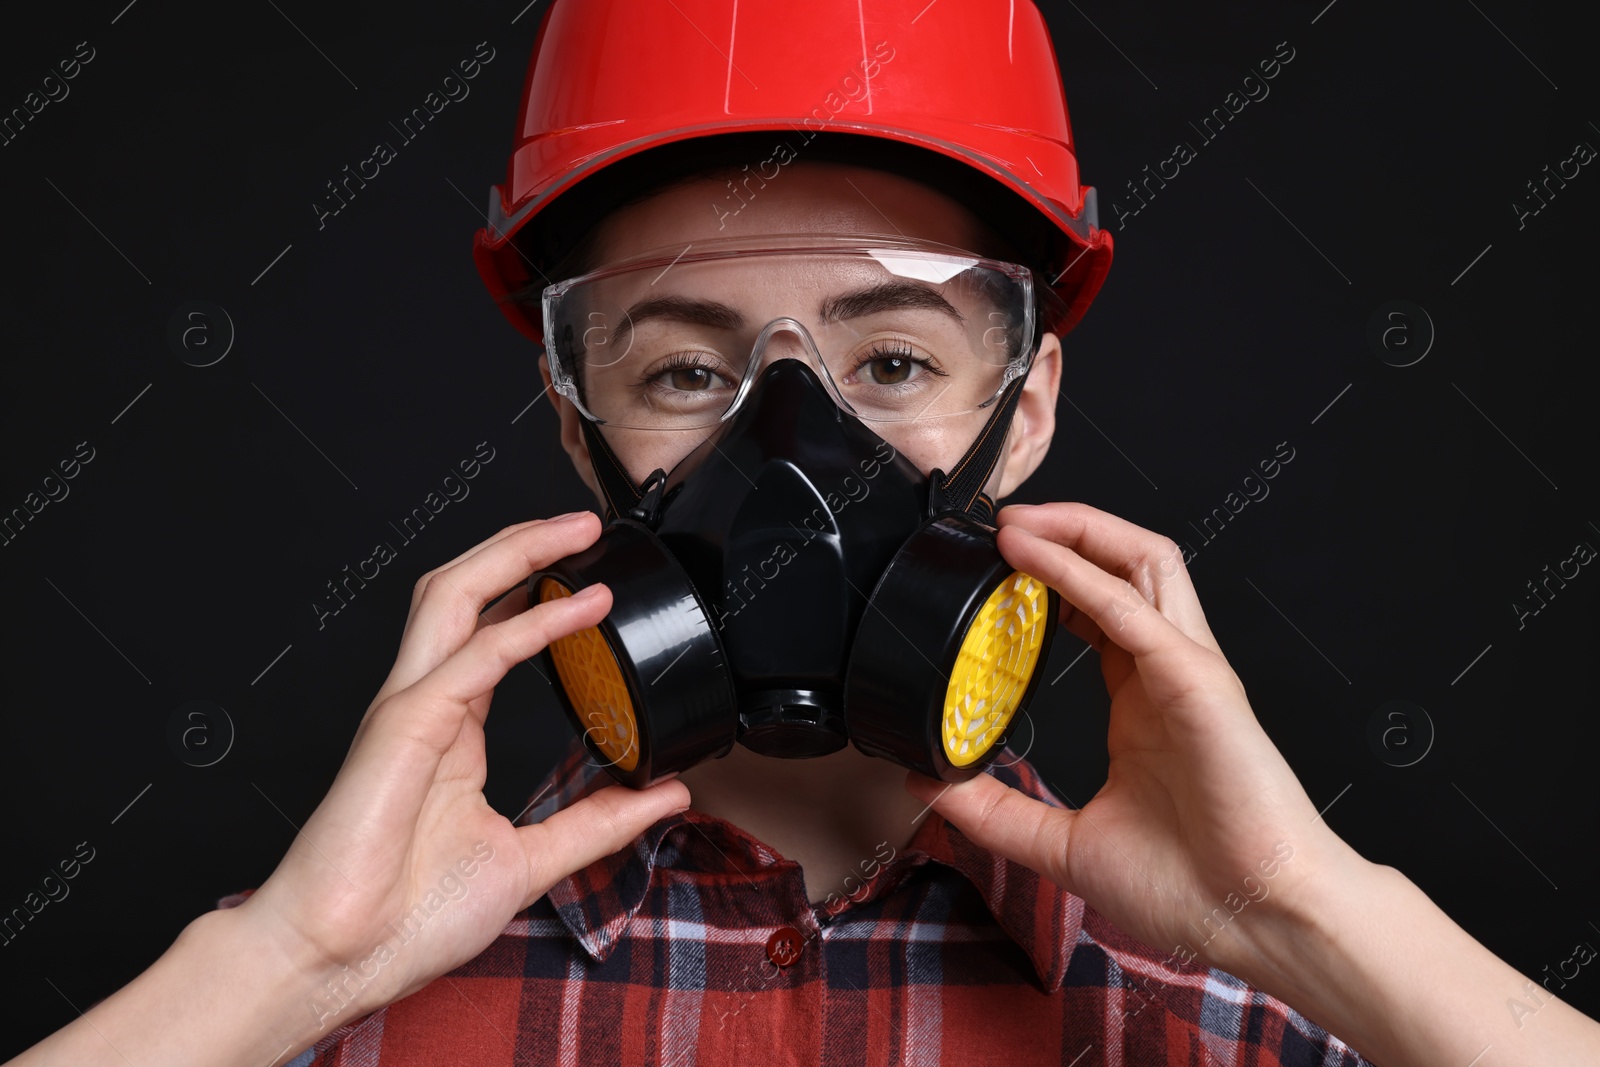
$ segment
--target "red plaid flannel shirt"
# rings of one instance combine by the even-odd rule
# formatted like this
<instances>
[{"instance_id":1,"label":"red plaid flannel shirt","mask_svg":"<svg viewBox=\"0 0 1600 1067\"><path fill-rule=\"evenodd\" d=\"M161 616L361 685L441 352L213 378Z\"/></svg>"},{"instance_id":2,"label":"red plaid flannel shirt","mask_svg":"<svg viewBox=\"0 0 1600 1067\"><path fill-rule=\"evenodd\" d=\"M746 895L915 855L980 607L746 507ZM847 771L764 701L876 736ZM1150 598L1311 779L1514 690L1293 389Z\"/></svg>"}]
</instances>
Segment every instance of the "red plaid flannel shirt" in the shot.
<instances>
[{"instance_id":1,"label":"red plaid flannel shirt","mask_svg":"<svg viewBox=\"0 0 1600 1067\"><path fill-rule=\"evenodd\" d=\"M1367 1060L1280 1001L1224 973L1148 947L1033 871L978 847L930 811L907 848L878 865L850 896L809 904L800 868L741 829L693 810L656 822L628 848L564 879L512 922L479 956L409 997L337 1028L292 1062L291 1067L335 1067L722 1064L1066 1064L1072 1067L1370 1067ZM611 781L576 742L544 782L523 822L538 821ZM1030 765L1003 752L989 773L1032 797L1061 806Z\"/></svg>"}]
</instances>

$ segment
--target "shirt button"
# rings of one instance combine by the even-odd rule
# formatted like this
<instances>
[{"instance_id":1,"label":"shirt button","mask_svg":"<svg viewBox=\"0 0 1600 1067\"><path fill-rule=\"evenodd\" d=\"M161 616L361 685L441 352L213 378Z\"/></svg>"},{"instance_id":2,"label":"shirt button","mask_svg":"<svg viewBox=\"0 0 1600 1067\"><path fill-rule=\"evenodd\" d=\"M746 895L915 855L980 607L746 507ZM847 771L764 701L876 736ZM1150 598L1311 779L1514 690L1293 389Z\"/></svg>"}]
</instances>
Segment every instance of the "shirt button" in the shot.
<instances>
[{"instance_id":1,"label":"shirt button","mask_svg":"<svg viewBox=\"0 0 1600 1067\"><path fill-rule=\"evenodd\" d=\"M803 943L799 932L792 927L785 926L774 931L767 941L766 949L770 960L779 967L787 967L800 957Z\"/></svg>"}]
</instances>

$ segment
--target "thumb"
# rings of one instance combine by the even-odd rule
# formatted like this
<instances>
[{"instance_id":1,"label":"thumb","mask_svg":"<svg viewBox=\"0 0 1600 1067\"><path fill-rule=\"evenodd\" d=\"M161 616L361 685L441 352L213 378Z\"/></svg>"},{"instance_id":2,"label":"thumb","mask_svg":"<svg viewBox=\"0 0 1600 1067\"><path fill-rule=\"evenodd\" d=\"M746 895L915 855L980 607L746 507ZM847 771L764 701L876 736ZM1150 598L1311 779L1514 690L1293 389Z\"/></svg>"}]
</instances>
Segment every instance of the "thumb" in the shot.
<instances>
[{"instance_id":1,"label":"thumb","mask_svg":"<svg viewBox=\"0 0 1600 1067\"><path fill-rule=\"evenodd\" d=\"M1068 852L1077 818L1077 811L1049 806L1010 787L988 774L980 774L961 784L944 783L911 770L904 785L909 793L928 804L978 846L1031 868L1070 893L1078 893L1068 876Z\"/></svg>"},{"instance_id":2,"label":"thumb","mask_svg":"<svg viewBox=\"0 0 1600 1067\"><path fill-rule=\"evenodd\" d=\"M530 891L522 906L530 906L556 882L582 868L629 845L654 822L688 808L691 799L687 787L674 778L640 791L619 784L608 786L533 825L516 829L525 849L530 875Z\"/></svg>"}]
</instances>

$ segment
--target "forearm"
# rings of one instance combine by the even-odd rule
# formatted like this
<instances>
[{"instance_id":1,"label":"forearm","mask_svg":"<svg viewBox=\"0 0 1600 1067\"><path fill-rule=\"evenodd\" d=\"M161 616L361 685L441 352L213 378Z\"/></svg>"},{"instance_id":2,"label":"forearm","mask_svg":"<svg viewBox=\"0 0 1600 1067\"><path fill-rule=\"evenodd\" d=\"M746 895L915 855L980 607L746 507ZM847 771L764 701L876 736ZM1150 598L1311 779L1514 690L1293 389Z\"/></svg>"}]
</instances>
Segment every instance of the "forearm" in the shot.
<instances>
[{"instance_id":1,"label":"forearm","mask_svg":"<svg viewBox=\"0 0 1600 1067\"><path fill-rule=\"evenodd\" d=\"M1495 956L1463 930L1398 870L1369 863L1351 852L1324 877L1301 885L1298 899L1264 918L1235 974L1279 998L1382 1067L1552 1065L1600 1063L1600 1026Z\"/></svg>"},{"instance_id":2,"label":"forearm","mask_svg":"<svg viewBox=\"0 0 1600 1067\"><path fill-rule=\"evenodd\" d=\"M157 961L132 982L11 1062L15 1065L52 1064L182 1067L227 1063L250 1067L270 1067L311 1045L327 1023L313 1008L319 988L316 975L301 962L292 959L254 926L250 916L236 909L207 913L191 923Z\"/></svg>"}]
</instances>

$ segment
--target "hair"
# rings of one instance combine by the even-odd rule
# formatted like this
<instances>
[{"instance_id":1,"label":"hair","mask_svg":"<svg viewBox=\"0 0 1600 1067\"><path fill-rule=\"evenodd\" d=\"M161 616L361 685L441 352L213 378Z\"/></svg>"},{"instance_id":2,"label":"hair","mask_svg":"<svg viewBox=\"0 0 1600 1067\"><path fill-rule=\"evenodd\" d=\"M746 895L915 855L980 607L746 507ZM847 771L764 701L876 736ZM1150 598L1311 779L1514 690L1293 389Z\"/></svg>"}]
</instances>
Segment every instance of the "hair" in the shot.
<instances>
[{"instance_id":1,"label":"hair","mask_svg":"<svg viewBox=\"0 0 1600 1067\"><path fill-rule=\"evenodd\" d=\"M646 201L668 190L700 180L743 175L750 163L770 157L775 143L790 135L777 131L726 134L677 142L641 152L605 167L561 196L560 204L542 211L512 239L525 260L534 266L536 277L504 298L525 307L535 320L541 314L541 291L549 284L581 275L600 266L602 224L613 211ZM996 180L970 166L924 148L864 135L834 132L812 136L793 156L811 161L843 163L885 171L927 185L967 206L977 226L975 254L1022 265L1034 271L1035 346L1049 323L1063 315L1066 305L1050 286L1050 267L1061 236L1039 217L1038 209Z\"/></svg>"}]
</instances>

